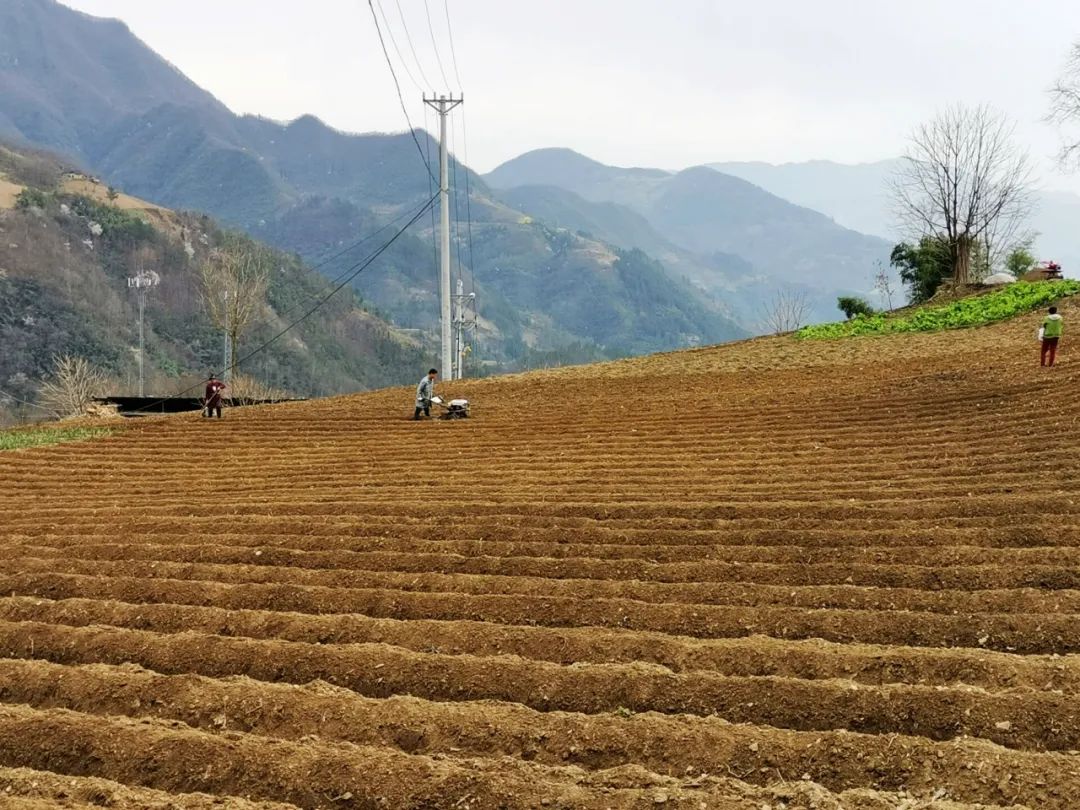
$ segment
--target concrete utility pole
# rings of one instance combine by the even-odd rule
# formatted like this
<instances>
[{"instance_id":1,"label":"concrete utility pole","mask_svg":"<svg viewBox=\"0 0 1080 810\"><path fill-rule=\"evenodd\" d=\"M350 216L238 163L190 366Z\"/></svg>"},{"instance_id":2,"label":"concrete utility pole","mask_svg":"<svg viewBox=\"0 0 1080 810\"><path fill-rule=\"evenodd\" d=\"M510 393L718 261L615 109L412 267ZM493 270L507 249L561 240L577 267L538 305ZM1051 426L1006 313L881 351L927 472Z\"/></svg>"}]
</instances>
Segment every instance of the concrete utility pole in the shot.
<instances>
[{"instance_id":1,"label":"concrete utility pole","mask_svg":"<svg viewBox=\"0 0 1080 810\"><path fill-rule=\"evenodd\" d=\"M152 271L141 270L134 276L127 279L128 287L136 291L138 303L138 327L139 345L138 358L139 398L145 397L145 335L144 326L146 297L148 290L157 285L160 280L158 274Z\"/></svg>"},{"instance_id":2,"label":"concrete utility pole","mask_svg":"<svg viewBox=\"0 0 1080 810\"><path fill-rule=\"evenodd\" d=\"M232 371L231 366L232 345L230 329L229 291L226 287L224 294L224 353L221 379L227 386L231 384Z\"/></svg>"},{"instance_id":3,"label":"concrete utility pole","mask_svg":"<svg viewBox=\"0 0 1080 810\"><path fill-rule=\"evenodd\" d=\"M477 324L476 297L475 293L465 294L463 279L457 278L456 292L453 297L454 303L454 309L453 330L456 366L454 379L462 379L464 375L464 362L467 349L467 335L470 330L475 330Z\"/></svg>"},{"instance_id":4,"label":"concrete utility pole","mask_svg":"<svg viewBox=\"0 0 1080 810\"><path fill-rule=\"evenodd\" d=\"M447 117L450 111L463 103L463 95L456 99L452 95L448 98L444 95L428 98L425 94L424 103L436 110L440 119L440 190L441 226L440 253L441 352L441 373L448 379L453 379L452 317L451 305L450 262L449 184L447 127Z\"/></svg>"}]
</instances>

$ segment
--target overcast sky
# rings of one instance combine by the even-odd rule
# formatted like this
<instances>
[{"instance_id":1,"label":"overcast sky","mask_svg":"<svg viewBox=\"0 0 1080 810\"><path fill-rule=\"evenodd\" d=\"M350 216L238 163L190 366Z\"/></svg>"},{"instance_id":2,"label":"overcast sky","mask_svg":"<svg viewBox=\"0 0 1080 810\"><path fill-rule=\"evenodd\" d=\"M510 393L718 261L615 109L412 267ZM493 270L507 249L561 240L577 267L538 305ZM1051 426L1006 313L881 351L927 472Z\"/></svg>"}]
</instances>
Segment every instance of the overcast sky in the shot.
<instances>
[{"instance_id":1,"label":"overcast sky","mask_svg":"<svg viewBox=\"0 0 1080 810\"><path fill-rule=\"evenodd\" d=\"M469 162L481 172L534 147L568 146L606 163L676 169L709 161L750 160L781 162L820 158L848 162L871 161L900 154L910 128L944 105L959 101L992 104L1016 119L1018 139L1041 164L1045 186L1080 189L1080 176L1061 176L1050 159L1058 144L1056 131L1042 120L1047 108L1046 90L1063 65L1070 43L1080 38L1080 2L1073 0L758 0L738 3L726 0L448 0L460 77L466 95ZM405 130L405 123L365 0L62 0L84 12L123 19L139 37L234 110L286 120L310 112L337 128L356 132ZM458 90L448 36L444 0L428 0L432 28L448 81L441 77L423 0L380 0L395 40L420 85ZM420 92L399 63L398 73L414 125L425 125ZM399 3L426 82L406 40Z\"/></svg>"}]
</instances>

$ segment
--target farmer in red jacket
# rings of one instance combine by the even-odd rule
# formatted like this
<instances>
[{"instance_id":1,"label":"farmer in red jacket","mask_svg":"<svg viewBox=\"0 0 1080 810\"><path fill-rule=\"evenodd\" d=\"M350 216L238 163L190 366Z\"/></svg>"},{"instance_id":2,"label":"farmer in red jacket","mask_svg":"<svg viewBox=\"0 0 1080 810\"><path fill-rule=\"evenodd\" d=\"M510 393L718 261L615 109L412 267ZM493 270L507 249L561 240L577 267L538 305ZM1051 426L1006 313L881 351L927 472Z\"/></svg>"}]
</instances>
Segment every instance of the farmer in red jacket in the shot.
<instances>
[{"instance_id":1,"label":"farmer in red jacket","mask_svg":"<svg viewBox=\"0 0 1080 810\"><path fill-rule=\"evenodd\" d=\"M222 415L222 399L221 392L228 387L212 373L208 379L205 390L203 417L211 417L215 411L219 419Z\"/></svg>"}]
</instances>

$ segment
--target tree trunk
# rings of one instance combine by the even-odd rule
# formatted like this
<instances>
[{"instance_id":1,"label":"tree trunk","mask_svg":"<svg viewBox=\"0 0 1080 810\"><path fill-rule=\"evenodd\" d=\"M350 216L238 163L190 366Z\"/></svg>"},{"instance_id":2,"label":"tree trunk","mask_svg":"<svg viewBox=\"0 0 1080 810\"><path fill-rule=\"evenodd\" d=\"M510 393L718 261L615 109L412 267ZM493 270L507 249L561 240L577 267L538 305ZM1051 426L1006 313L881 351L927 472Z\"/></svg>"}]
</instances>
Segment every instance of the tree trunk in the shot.
<instances>
[{"instance_id":1,"label":"tree trunk","mask_svg":"<svg viewBox=\"0 0 1080 810\"><path fill-rule=\"evenodd\" d=\"M970 283L971 273L971 263L972 241L971 237L965 234L957 237L952 246L953 257L953 280L955 285L965 285Z\"/></svg>"}]
</instances>

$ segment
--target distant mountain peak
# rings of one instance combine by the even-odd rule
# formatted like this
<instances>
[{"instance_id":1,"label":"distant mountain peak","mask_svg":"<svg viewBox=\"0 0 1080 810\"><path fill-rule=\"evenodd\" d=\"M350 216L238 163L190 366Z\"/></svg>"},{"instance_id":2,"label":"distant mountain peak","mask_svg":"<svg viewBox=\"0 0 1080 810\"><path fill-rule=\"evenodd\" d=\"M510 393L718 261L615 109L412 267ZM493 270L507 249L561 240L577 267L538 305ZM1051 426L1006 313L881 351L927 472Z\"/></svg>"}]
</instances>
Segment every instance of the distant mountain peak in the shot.
<instances>
[{"instance_id":1,"label":"distant mountain peak","mask_svg":"<svg viewBox=\"0 0 1080 810\"><path fill-rule=\"evenodd\" d=\"M593 178L632 176L644 179L660 179L671 176L671 172L650 168L625 168L607 165L566 147L551 147L532 150L503 163L485 177L494 188L508 188L523 185L554 185L573 189L574 178L586 177Z\"/></svg>"}]
</instances>

